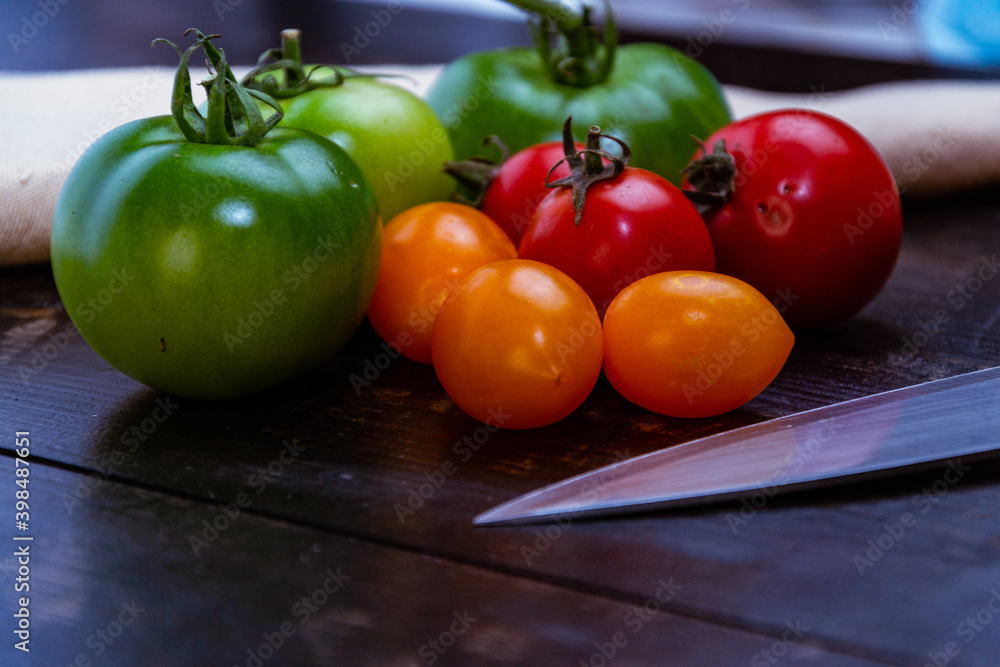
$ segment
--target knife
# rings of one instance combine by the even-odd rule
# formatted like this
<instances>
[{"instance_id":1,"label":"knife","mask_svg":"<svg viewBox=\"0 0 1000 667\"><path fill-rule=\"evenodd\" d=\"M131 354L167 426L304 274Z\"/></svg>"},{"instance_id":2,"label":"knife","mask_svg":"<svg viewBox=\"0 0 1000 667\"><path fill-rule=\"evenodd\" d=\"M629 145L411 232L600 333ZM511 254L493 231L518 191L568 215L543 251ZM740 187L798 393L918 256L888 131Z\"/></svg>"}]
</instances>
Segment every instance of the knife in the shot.
<instances>
[{"instance_id":1,"label":"knife","mask_svg":"<svg viewBox=\"0 0 1000 667\"><path fill-rule=\"evenodd\" d=\"M809 489L937 467L995 455L1000 448L1000 366L859 398L778 418L669 447L594 470L523 495L474 517L475 525L529 523L656 510L748 498L756 506L777 493Z\"/></svg>"}]
</instances>

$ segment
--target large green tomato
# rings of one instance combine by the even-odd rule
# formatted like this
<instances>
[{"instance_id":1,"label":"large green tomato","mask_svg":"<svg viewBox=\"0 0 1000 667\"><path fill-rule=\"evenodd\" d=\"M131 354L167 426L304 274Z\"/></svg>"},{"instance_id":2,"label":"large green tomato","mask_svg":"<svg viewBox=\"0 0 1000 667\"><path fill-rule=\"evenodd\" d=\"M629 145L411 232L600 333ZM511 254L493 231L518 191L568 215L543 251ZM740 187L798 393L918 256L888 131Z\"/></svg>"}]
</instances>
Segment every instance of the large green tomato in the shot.
<instances>
[{"instance_id":1,"label":"large green tomato","mask_svg":"<svg viewBox=\"0 0 1000 667\"><path fill-rule=\"evenodd\" d=\"M324 362L346 342L360 323L375 288L381 252L381 224L375 197L365 175L345 151L326 139L299 129L274 127L254 146L190 142L171 115L133 121L104 135L88 149L71 172L58 199L53 222L51 257L56 286L72 320L91 347L115 368L149 386L183 397L217 399L246 395L277 384Z\"/></svg>"},{"instance_id":2,"label":"large green tomato","mask_svg":"<svg viewBox=\"0 0 1000 667\"><path fill-rule=\"evenodd\" d=\"M630 165L653 171L679 185L682 171L697 147L691 137L705 138L732 119L718 82L707 69L681 52L661 44L639 43L616 48L614 38L597 48L585 14L581 24L564 30L579 53L550 53L545 45L552 34L541 34L542 50L520 47L477 52L459 58L444 69L425 97L448 129L456 154L463 159L481 152L484 138L495 133L514 152L535 144L559 140L565 119L571 115L576 127L600 126L602 133L623 139L634 153ZM614 36L613 21L608 26L609 38ZM546 4L512 2L521 6Z\"/></svg>"},{"instance_id":3,"label":"large green tomato","mask_svg":"<svg viewBox=\"0 0 1000 667\"><path fill-rule=\"evenodd\" d=\"M397 85L341 69L312 65L302 66L298 59L298 30L287 30L282 32L282 50L276 50L285 66L268 65L252 72L243 79L245 84L259 89L277 98L284 111L283 125L310 130L337 143L352 156L369 178L379 203L384 224L401 212L420 203L449 199L455 184L441 169L444 162L455 159L448 133L434 111L418 96Z\"/></svg>"}]
</instances>

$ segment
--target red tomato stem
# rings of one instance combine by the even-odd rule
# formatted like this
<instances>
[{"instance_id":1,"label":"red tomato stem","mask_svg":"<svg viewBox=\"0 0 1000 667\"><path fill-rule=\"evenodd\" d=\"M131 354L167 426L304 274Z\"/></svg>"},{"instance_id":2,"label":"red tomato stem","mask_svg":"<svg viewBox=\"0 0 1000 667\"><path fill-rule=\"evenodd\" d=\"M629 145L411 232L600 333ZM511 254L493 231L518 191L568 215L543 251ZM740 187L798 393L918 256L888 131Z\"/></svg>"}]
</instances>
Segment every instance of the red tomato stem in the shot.
<instances>
[{"instance_id":1,"label":"red tomato stem","mask_svg":"<svg viewBox=\"0 0 1000 667\"><path fill-rule=\"evenodd\" d=\"M501 156L499 163L483 156L475 156L459 161L445 161L442 166L442 170L472 192L472 196L468 197L461 193L455 193L454 200L480 209L487 191L495 179L501 167L510 157L511 153L506 144L496 135L489 135L483 141L483 146L494 145L500 150Z\"/></svg>"},{"instance_id":2,"label":"red tomato stem","mask_svg":"<svg viewBox=\"0 0 1000 667\"><path fill-rule=\"evenodd\" d=\"M693 190L684 189L684 193L696 206L702 215L714 207L723 205L731 199L735 191L735 180L737 173L735 158L726 148L725 139L719 139L710 151L700 139L693 138L700 147L702 155L694 160L682 171Z\"/></svg>"},{"instance_id":3,"label":"red tomato stem","mask_svg":"<svg viewBox=\"0 0 1000 667\"><path fill-rule=\"evenodd\" d=\"M551 168L545 179L545 186L553 188L567 186L572 188L575 216L574 225L579 226L585 204L587 189L596 182L613 178L622 173L631 158L631 150L625 142L615 137L603 134L598 126L594 125L589 128L584 149L578 151L574 144L571 127L572 115L564 122L563 137L565 156ZM551 182L548 180L557 167L565 161L571 172L567 176ZM622 150L622 155L615 155L601 148L601 139L607 139L618 144Z\"/></svg>"}]
</instances>

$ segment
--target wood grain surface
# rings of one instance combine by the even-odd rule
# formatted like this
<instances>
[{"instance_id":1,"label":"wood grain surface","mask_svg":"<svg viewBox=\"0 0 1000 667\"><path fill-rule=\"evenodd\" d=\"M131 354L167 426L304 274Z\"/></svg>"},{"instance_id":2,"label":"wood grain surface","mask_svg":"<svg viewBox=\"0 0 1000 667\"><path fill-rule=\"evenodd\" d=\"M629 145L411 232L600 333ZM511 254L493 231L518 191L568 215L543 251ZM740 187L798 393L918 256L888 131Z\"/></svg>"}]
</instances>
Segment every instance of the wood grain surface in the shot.
<instances>
[{"instance_id":1,"label":"wood grain surface","mask_svg":"<svg viewBox=\"0 0 1000 667\"><path fill-rule=\"evenodd\" d=\"M993 192L908 203L903 254L888 286L873 304L854 320L820 334L800 335L788 363L772 386L745 407L717 418L683 421L650 414L622 400L603 379L587 402L567 420L541 430L492 432L457 409L440 388L430 367L387 357L367 324L338 356L311 375L250 399L227 402L188 401L149 390L109 368L71 328L46 266L4 271L0 277L1 477L7 511L2 538L14 545L14 432L31 433L31 662L24 662L7 631L2 651L15 664L393 665L554 664L569 665L992 664L1000 645L1000 462L978 462L946 476L944 470L814 492L674 512L527 527L475 528L473 515L534 488L617 460L711 433L838 401L996 365L1000 360L1000 280L994 280L1000 244L1000 203ZM16 606L17 557L5 546L0 564L6 627Z\"/></svg>"}]
</instances>

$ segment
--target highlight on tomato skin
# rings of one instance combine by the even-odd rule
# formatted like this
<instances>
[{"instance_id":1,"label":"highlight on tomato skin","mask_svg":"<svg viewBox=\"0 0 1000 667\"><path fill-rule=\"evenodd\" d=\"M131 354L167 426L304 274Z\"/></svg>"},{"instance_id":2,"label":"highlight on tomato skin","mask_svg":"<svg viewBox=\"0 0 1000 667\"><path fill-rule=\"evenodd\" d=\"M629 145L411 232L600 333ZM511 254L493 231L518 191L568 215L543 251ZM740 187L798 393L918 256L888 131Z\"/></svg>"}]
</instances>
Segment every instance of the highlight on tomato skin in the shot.
<instances>
[{"instance_id":1,"label":"highlight on tomato skin","mask_svg":"<svg viewBox=\"0 0 1000 667\"><path fill-rule=\"evenodd\" d=\"M900 194L892 173L877 149L856 129L833 116L806 109L781 109L748 116L730 123L706 138L685 172L684 189L704 202L703 214L715 251L716 271L741 278L772 299L780 299L788 306L782 316L795 331L829 327L855 316L878 296L894 271L902 244L903 216Z\"/></svg>"},{"instance_id":2,"label":"highlight on tomato skin","mask_svg":"<svg viewBox=\"0 0 1000 667\"><path fill-rule=\"evenodd\" d=\"M489 425L511 429L524 429L550 425L568 416L584 402L597 382L603 361L603 332L596 308L581 287L560 270L536 261L513 259L485 265L466 276L455 299L444 306L435 323L432 338L432 354L435 371L448 396L467 414Z\"/></svg>"},{"instance_id":3,"label":"highlight on tomato skin","mask_svg":"<svg viewBox=\"0 0 1000 667\"><path fill-rule=\"evenodd\" d=\"M778 375L793 347L795 337L773 304L749 284L727 275L698 271L671 271L644 277L622 290L609 307L604 320L605 353L603 370L614 388L626 399L653 412L673 417L710 417L740 407L763 391Z\"/></svg>"},{"instance_id":4,"label":"highlight on tomato skin","mask_svg":"<svg viewBox=\"0 0 1000 667\"><path fill-rule=\"evenodd\" d=\"M409 359L422 363L431 363L431 337L436 317L447 302L455 298L460 280L473 270L486 264L516 257L516 249L506 234L492 219L473 207L455 202L433 202L414 206L398 215L383 228L382 257L374 293L367 312L370 323L382 339Z\"/></svg>"}]
</instances>

